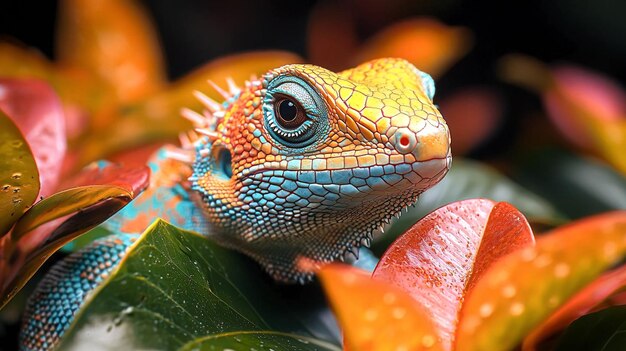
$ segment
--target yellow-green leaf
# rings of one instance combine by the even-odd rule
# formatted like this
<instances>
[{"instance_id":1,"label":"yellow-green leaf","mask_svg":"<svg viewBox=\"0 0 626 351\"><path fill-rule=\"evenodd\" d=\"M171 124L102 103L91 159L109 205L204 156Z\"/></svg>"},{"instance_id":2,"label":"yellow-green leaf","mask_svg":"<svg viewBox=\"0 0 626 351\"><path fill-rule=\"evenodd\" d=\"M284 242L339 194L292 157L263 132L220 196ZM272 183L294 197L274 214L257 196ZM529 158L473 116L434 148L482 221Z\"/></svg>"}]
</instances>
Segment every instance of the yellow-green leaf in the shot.
<instances>
[{"instance_id":1,"label":"yellow-green leaf","mask_svg":"<svg viewBox=\"0 0 626 351\"><path fill-rule=\"evenodd\" d=\"M11 119L0 110L0 156L0 202L0 236L5 234L36 199L40 186L38 169L33 155L25 139Z\"/></svg>"}]
</instances>

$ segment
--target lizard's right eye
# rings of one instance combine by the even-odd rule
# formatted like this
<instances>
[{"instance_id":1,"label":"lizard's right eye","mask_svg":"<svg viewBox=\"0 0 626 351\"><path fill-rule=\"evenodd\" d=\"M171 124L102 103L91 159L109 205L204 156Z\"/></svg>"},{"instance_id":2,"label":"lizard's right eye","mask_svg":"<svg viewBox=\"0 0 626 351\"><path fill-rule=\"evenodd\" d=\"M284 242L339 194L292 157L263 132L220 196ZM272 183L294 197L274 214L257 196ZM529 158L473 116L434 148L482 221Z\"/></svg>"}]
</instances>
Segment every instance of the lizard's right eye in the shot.
<instances>
[{"instance_id":1,"label":"lizard's right eye","mask_svg":"<svg viewBox=\"0 0 626 351\"><path fill-rule=\"evenodd\" d=\"M276 117L276 121L283 127L287 129L296 129L304 123L306 119L306 114L302 106L295 100L285 96L277 96L274 106L275 113Z\"/></svg>"},{"instance_id":2,"label":"lizard's right eye","mask_svg":"<svg viewBox=\"0 0 626 351\"><path fill-rule=\"evenodd\" d=\"M289 148L300 149L310 146L325 136L328 126L328 122L325 104L315 89L300 78L289 76L281 76L269 82L264 101L263 110L267 132L279 143Z\"/></svg>"}]
</instances>

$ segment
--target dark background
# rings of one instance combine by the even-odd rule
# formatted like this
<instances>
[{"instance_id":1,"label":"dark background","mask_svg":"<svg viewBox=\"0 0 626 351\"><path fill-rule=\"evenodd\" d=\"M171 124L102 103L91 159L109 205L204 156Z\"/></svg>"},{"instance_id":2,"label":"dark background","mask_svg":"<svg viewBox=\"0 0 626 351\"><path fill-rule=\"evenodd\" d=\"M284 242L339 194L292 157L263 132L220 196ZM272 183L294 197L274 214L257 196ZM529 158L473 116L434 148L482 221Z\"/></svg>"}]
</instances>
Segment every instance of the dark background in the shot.
<instances>
[{"instance_id":1,"label":"dark background","mask_svg":"<svg viewBox=\"0 0 626 351\"><path fill-rule=\"evenodd\" d=\"M459 88L479 85L493 88L504 96L505 116L496 133L472 150L469 156L480 159L506 159L511 157L514 141L524 137L520 121L529 115L542 110L541 102L536 94L503 82L497 75L497 62L504 55L517 52L529 55L549 64L573 63L612 77L623 85L626 79L626 1L622 0L537 0L515 1L487 0L416 0L272 1L234 0L219 1L189 0L170 1L162 0L144 0L143 3L156 25L166 59L169 77L175 79L210 60L224 55L251 50L277 49L291 51L307 58L308 31L312 14L321 9L334 9L354 27L359 41L364 41L382 29L402 19L424 16L433 17L448 25L467 27L474 37L472 50L441 77L437 79L437 97L440 101ZM54 59L54 36L57 1L20 0L4 3L0 15L0 36L37 48L50 58ZM331 31L341 38L341 27ZM548 137L559 140L558 133L550 132L557 137Z\"/></svg>"},{"instance_id":2,"label":"dark background","mask_svg":"<svg viewBox=\"0 0 626 351\"><path fill-rule=\"evenodd\" d=\"M474 1L452 0L421 1L397 0L381 1L371 0L361 1L338 1L356 24L359 36L364 39L397 20L418 16L433 16L450 25L461 25L471 29L475 37L475 48L454 70L462 70L469 79L481 80L490 75L489 65L503 54L517 52L529 54L547 62L570 61L601 71L622 81L626 80L626 0L550 0L503 1L485 0ZM164 0L147 0L142 2L154 19L165 51L170 77L175 78L209 60L226 54L257 49L280 49L292 51L306 57L308 20L312 11L326 1L270 1L236 0L219 1L191 0L168 1ZM57 1L22 0L18 1L5 1L0 12L0 34L14 38L30 46L36 47L49 57L54 57L53 44Z\"/></svg>"}]
</instances>

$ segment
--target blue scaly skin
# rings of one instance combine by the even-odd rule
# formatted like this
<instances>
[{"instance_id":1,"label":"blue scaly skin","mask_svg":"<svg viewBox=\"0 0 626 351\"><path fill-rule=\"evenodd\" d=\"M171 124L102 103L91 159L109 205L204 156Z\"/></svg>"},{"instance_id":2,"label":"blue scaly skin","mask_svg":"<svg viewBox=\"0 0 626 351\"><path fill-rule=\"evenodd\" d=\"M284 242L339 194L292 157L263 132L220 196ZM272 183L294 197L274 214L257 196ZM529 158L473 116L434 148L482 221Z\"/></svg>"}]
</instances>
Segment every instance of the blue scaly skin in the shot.
<instances>
[{"instance_id":1,"label":"blue scaly skin","mask_svg":"<svg viewBox=\"0 0 626 351\"><path fill-rule=\"evenodd\" d=\"M404 208L416 202L418 195L441 180L451 165L449 129L432 101L434 86L431 78L403 59L379 59L337 74L313 65L287 65L268 72L261 79L248 82L242 90L230 82L228 92L216 87L226 98L221 105L196 91L207 110L200 114L186 109L182 112L197 128L183 139L183 149L163 151L152 164L154 172L149 189L108 223L108 227L117 233L139 233L155 218L160 217L186 229L198 231L218 243L252 257L277 281L303 283L313 278L312 266L339 259L370 243L372 233ZM133 243L128 234L119 234L102 240L72 255L53 269L30 302L21 338L23 350L47 350L54 346L71 322L86 293L98 285Z\"/></svg>"}]
</instances>

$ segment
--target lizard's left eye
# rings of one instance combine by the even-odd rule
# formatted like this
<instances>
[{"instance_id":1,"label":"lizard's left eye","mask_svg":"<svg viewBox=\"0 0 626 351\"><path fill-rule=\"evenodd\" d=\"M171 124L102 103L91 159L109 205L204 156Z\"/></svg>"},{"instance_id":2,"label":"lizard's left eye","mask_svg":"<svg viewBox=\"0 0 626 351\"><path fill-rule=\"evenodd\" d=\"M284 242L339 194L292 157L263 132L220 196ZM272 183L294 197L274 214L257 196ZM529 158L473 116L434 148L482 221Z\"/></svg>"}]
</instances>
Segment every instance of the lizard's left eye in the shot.
<instances>
[{"instance_id":1,"label":"lizard's left eye","mask_svg":"<svg viewBox=\"0 0 626 351\"><path fill-rule=\"evenodd\" d=\"M287 147L295 149L300 149L312 145L315 141L319 140L326 134L328 123L325 104L315 89L298 77L286 76L280 76L269 82L264 101L263 109L266 129L274 140Z\"/></svg>"}]
</instances>

